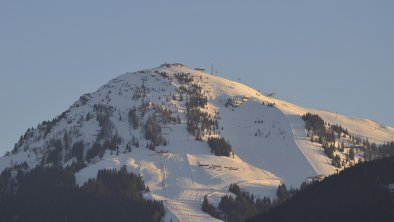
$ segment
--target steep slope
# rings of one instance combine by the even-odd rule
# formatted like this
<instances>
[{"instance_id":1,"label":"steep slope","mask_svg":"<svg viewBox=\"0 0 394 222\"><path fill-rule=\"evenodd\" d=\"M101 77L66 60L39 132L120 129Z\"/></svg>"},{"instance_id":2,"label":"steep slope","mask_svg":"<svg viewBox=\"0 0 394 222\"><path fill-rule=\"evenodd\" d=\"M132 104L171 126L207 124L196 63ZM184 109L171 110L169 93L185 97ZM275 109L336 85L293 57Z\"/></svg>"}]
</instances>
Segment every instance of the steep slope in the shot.
<instances>
[{"instance_id":1,"label":"steep slope","mask_svg":"<svg viewBox=\"0 0 394 222\"><path fill-rule=\"evenodd\" d=\"M308 112L318 113L327 121L344 126L353 134L378 142L394 140L394 128L382 126L368 120L347 117L323 111L304 108L267 96L245 85L188 68L181 64L165 64L160 67L121 75L101 87L95 92L84 95L66 111L54 120L44 122L34 129L29 129L16 145L11 154L0 158L0 171L7 167L32 168L37 165L60 165L67 166L77 162L84 166L76 174L78 184L82 184L96 175L97 171L104 168L119 168L125 164L129 170L142 175L151 192L147 198L163 200L168 211L166 220L195 221L205 221L211 218L199 209L205 194L216 198L226 194L229 184L237 183L245 190L250 191L258 195L273 196L278 185L282 182L292 186L298 186L308 177L320 174L329 175L336 171L318 144L311 143L307 137L304 123L300 116ZM211 137L222 137L232 145L233 154L226 156L216 156L212 154L206 140Z\"/></svg>"}]
</instances>

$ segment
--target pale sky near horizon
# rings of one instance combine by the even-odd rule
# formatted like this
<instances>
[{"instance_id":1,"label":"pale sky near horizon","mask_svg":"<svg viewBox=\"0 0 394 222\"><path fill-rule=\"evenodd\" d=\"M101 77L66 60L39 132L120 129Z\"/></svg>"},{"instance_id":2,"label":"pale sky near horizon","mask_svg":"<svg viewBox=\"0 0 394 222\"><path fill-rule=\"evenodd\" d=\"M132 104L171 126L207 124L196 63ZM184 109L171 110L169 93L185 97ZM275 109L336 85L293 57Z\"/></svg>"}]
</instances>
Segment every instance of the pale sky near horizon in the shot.
<instances>
[{"instance_id":1,"label":"pale sky near horizon","mask_svg":"<svg viewBox=\"0 0 394 222\"><path fill-rule=\"evenodd\" d=\"M221 76L242 82L264 92L275 92L277 97L305 107L319 108L352 116L365 117L394 127L394 72L394 1L373 0L293 1L226 1L222 0L176 1L119 1L89 0L83 1L1 0L0 8L0 155L11 149L20 136L30 127L34 127L44 120L50 120L64 111L83 94L94 91L111 79L124 72L155 67L165 62L180 62L192 67L209 67L212 63Z\"/></svg>"}]
</instances>

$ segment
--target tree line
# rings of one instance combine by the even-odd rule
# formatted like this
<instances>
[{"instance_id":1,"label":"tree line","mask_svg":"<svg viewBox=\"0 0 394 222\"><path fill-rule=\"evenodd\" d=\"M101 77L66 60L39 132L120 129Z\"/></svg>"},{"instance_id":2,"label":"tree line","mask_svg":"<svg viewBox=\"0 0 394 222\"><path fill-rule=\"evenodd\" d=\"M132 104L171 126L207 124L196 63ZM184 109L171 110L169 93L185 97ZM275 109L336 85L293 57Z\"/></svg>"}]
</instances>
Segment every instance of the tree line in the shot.
<instances>
[{"instance_id":1,"label":"tree line","mask_svg":"<svg viewBox=\"0 0 394 222\"><path fill-rule=\"evenodd\" d=\"M304 221L305 222L314 221L329 222L333 221L342 222L357 221L361 222L366 221L375 221L386 222L393 221L394 215L394 195L388 190L388 184L394 184L394 158L390 157L361 163L346 169L337 174L332 175L319 182L316 182L304 187L298 192L286 201L272 208L266 212L248 221L251 222L259 221L270 222Z\"/></svg>"},{"instance_id":2,"label":"tree line","mask_svg":"<svg viewBox=\"0 0 394 222\"><path fill-rule=\"evenodd\" d=\"M86 183L80 187L75 184L75 179L72 168L52 167L47 168L41 167L37 167L28 172L19 171L16 177L13 177L10 169L4 170L0 176L0 221L39 221L44 222L81 221L160 221L164 213L164 208L161 202L145 199L143 194L148 190L140 176L128 172L125 166L118 170L103 170L99 171L95 179L91 179Z\"/></svg>"},{"instance_id":3,"label":"tree line","mask_svg":"<svg viewBox=\"0 0 394 222\"><path fill-rule=\"evenodd\" d=\"M229 191L235 195L228 195L222 196L217 208L210 203L209 202L207 196L204 197L202 205L202 210L213 217L230 222L242 222L255 216L267 211L272 208L276 206L285 202L296 194L298 190L292 188L291 187L289 191L284 183L279 185L276 193L276 197L272 200L268 197L255 197L254 195L247 192L241 191L240 187L236 184L230 184Z\"/></svg>"},{"instance_id":4,"label":"tree line","mask_svg":"<svg viewBox=\"0 0 394 222\"><path fill-rule=\"evenodd\" d=\"M371 160L385 157L394 156L394 141L388 142L382 144L370 143L367 138L365 140L358 137L350 134L347 129L344 128L340 125L326 123L319 115L310 113L305 113L302 117L305 123L305 128L308 132L307 136L310 137L311 142L322 144L322 147L325 153L331 160L331 164L336 167L339 168L346 164L346 162L350 160L355 161L355 152L354 147L350 147L349 152L346 154L347 158L343 160L341 158L338 154L335 154L335 151L339 150L337 151L344 153L345 146L343 142L341 143L335 139L346 138L349 140L359 148L361 148L363 157L367 160Z\"/></svg>"}]
</instances>

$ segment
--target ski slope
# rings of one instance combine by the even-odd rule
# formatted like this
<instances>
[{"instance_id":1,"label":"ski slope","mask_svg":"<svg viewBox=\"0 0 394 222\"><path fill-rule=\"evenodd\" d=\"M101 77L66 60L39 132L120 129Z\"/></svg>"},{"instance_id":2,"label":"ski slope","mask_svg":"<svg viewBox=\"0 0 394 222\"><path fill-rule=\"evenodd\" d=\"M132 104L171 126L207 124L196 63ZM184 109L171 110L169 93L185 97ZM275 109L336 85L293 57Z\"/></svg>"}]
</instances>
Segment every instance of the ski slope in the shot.
<instances>
[{"instance_id":1,"label":"ski slope","mask_svg":"<svg viewBox=\"0 0 394 222\"><path fill-rule=\"evenodd\" d=\"M244 190L252 193L256 196L274 197L279 184L284 183L288 186L298 187L307 177L318 175L329 175L336 172L320 146L310 142L306 135L305 127L301 116L308 112L315 113L331 124L339 124L348 129L351 134L379 143L394 140L394 128L382 125L370 120L346 116L321 110L305 108L265 95L243 84L191 69L181 64L173 64L131 73L122 74L101 87L95 92L84 95L67 110L48 130L42 125L28 132L22 141L18 142L19 149L12 154L0 158L0 170L26 162L30 169L40 164L47 151L49 141L56 139L64 140L66 132L68 136L69 150L73 143L80 141L87 147L91 147L100 132L100 126L95 117L95 105L99 104L112 107L110 114L112 133L120 136L121 142L118 153L107 150L102 158L96 157L84 168L75 174L77 183L81 185L90 178L94 178L99 170L117 168L126 165L128 170L141 175L151 192L145 197L162 200L166 208L165 221L215 221L215 219L201 211L202 200L206 194L211 202L217 205L222 195L233 195L228 192L229 184L236 183ZM204 94L208 99L208 105L201 110L218 119L220 135L212 135L224 137L232 146L234 157L213 156L206 141L207 135L203 136L203 141L196 141L194 137L188 133L186 125L186 101L180 99L179 90L182 84L173 77L177 73L189 73L194 83L201 87ZM146 148L148 141L144 137L142 127L134 129L128 120L129 111L134 107L138 109L145 104L157 104L171 110L173 117L179 116L181 123L162 123L162 135L169 144L158 146L154 152ZM70 151L65 149L62 161L63 165L70 165L76 158L68 159L66 154ZM131 152L126 152L126 146L134 139L139 141L139 147L133 146ZM145 115L139 114L143 123L153 111L149 108ZM226 104L229 99L235 102L231 105ZM165 79L160 73L165 73L169 76Z\"/></svg>"}]
</instances>

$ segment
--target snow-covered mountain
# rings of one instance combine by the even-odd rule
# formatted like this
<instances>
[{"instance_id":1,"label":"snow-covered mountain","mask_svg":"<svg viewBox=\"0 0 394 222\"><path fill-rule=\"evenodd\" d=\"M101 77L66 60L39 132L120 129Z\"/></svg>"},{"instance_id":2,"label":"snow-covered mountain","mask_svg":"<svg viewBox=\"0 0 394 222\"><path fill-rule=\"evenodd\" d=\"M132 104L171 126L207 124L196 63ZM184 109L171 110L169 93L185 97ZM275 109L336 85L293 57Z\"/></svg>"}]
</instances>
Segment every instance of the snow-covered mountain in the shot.
<instances>
[{"instance_id":1,"label":"snow-covered mountain","mask_svg":"<svg viewBox=\"0 0 394 222\"><path fill-rule=\"evenodd\" d=\"M308 177L319 175L329 175L337 171L323 151L321 144L311 142L301 116L307 113L317 114L329 124L337 124L347 129L350 134L371 142L382 143L394 140L394 128L381 125L370 120L344 116L326 111L304 108L263 94L243 84L205 73L201 70L191 69L181 64L164 64L159 67L121 75L110 81L95 92L84 95L67 110L52 121L45 121L36 128L27 131L9 154L0 158L0 171L7 167L19 167L32 168L38 165L60 165L67 166L77 162L85 164L76 174L77 183L82 184L97 174L98 170L106 168L119 168L125 164L130 171L141 174L151 191L147 197L163 201L167 209L166 220L195 221L216 220L200 210L203 197L208 194L211 202L217 203L222 195L229 194L228 189L229 184L236 183L244 190L251 192L258 196L274 196L278 184L283 183L289 186L297 187ZM231 144L233 153L228 156L217 156L213 154L207 140L214 137L223 138Z\"/></svg>"}]
</instances>

